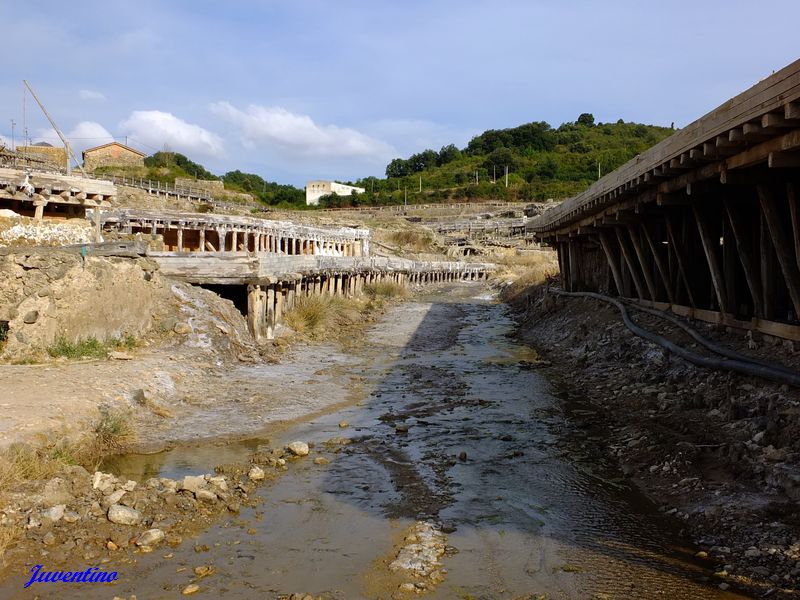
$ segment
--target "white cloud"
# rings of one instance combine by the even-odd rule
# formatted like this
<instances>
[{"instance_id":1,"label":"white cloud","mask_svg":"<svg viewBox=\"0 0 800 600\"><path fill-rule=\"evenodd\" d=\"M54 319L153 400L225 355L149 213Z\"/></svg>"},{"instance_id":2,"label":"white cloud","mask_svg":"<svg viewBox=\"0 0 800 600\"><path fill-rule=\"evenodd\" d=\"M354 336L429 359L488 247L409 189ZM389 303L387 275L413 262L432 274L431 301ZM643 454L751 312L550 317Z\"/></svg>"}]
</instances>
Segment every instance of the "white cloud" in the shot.
<instances>
[{"instance_id":1,"label":"white cloud","mask_svg":"<svg viewBox=\"0 0 800 600\"><path fill-rule=\"evenodd\" d=\"M106 96L99 92L91 90L86 90L84 89L79 91L79 97L83 100L94 102L102 102L106 100Z\"/></svg>"},{"instance_id":2,"label":"white cloud","mask_svg":"<svg viewBox=\"0 0 800 600\"><path fill-rule=\"evenodd\" d=\"M72 130L65 132L65 136L68 140L74 153L80 160L80 155L85 149L100 145L114 141L113 137L109 131L99 123L90 121L81 121ZM54 146L61 146L62 142L56 132L52 128L39 130L37 135L32 139L32 142L44 141Z\"/></svg>"},{"instance_id":3,"label":"white cloud","mask_svg":"<svg viewBox=\"0 0 800 600\"><path fill-rule=\"evenodd\" d=\"M295 114L281 107L269 107L250 104L244 112L225 100L211 105L211 111L234 124L238 129L243 144L249 148L261 144L272 145L283 151L296 156L305 157L349 158L362 157L378 160L384 160L395 152L389 144L350 128L339 127L334 125L319 125L308 115Z\"/></svg>"},{"instance_id":4,"label":"white cloud","mask_svg":"<svg viewBox=\"0 0 800 600\"><path fill-rule=\"evenodd\" d=\"M154 110L149 111L133 111L129 118L120 123L120 128L131 136L134 146L137 142L150 147L161 149L166 145L172 150L183 152L192 156L197 155L220 157L224 152L222 138L198 125L189 123L170 113Z\"/></svg>"}]
</instances>

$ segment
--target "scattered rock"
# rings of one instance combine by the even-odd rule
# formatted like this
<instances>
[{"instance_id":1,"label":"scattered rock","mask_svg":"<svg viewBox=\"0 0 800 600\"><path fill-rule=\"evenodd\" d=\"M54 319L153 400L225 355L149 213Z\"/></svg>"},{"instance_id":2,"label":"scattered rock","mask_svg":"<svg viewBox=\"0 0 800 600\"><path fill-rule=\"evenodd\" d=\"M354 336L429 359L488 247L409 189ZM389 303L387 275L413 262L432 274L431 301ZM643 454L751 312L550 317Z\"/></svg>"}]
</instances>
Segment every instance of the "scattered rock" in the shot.
<instances>
[{"instance_id":1,"label":"scattered rock","mask_svg":"<svg viewBox=\"0 0 800 600\"><path fill-rule=\"evenodd\" d=\"M153 546L159 543L165 539L165 533L160 529L155 528L146 531L137 538L135 542L137 546Z\"/></svg>"},{"instance_id":2,"label":"scattered rock","mask_svg":"<svg viewBox=\"0 0 800 600\"><path fill-rule=\"evenodd\" d=\"M405 423L397 423L395 427L395 431L398 433L407 433L409 430L409 425Z\"/></svg>"},{"instance_id":3,"label":"scattered rock","mask_svg":"<svg viewBox=\"0 0 800 600\"><path fill-rule=\"evenodd\" d=\"M217 495L213 491L206 489L200 489L195 493L195 497L199 500L209 502L213 502L217 500Z\"/></svg>"},{"instance_id":4,"label":"scattered rock","mask_svg":"<svg viewBox=\"0 0 800 600\"><path fill-rule=\"evenodd\" d=\"M123 361L132 360L133 356L127 353L118 351L113 351L108 353L108 357L113 360L119 360Z\"/></svg>"},{"instance_id":5,"label":"scattered rock","mask_svg":"<svg viewBox=\"0 0 800 600\"><path fill-rule=\"evenodd\" d=\"M264 470L257 466L253 466L248 473L248 478L253 481L260 481L265 479L265 474Z\"/></svg>"},{"instance_id":6,"label":"scattered rock","mask_svg":"<svg viewBox=\"0 0 800 600\"><path fill-rule=\"evenodd\" d=\"M341 420L338 427L343 429L349 427L349 425L348 421L344 420Z\"/></svg>"},{"instance_id":7,"label":"scattered rock","mask_svg":"<svg viewBox=\"0 0 800 600\"><path fill-rule=\"evenodd\" d=\"M331 462L327 458L320 456L321 457L316 457L313 462L317 465L327 465Z\"/></svg>"},{"instance_id":8,"label":"scattered rock","mask_svg":"<svg viewBox=\"0 0 800 600\"><path fill-rule=\"evenodd\" d=\"M63 504L59 504L48 509L42 513L42 517L47 520L54 523L60 521L64 515L66 506Z\"/></svg>"},{"instance_id":9,"label":"scattered rock","mask_svg":"<svg viewBox=\"0 0 800 600\"><path fill-rule=\"evenodd\" d=\"M180 490L186 490L191 492L195 494L200 489L206 486L206 479L202 474L197 476L185 476L178 488Z\"/></svg>"},{"instance_id":10,"label":"scattered rock","mask_svg":"<svg viewBox=\"0 0 800 600\"><path fill-rule=\"evenodd\" d=\"M199 566L194 568L195 575L201 578L213 574L214 570L213 566L205 565Z\"/></svg>"},{"instance_id":11,"label":"scattered rock","mask_svg":"<svg viewBox=\"0 0 800 600\"><path fill-rule=\"evenodd\" d=\"M39 317L39 312L36 310L31 310L24 315L23 319L23 323L28 324L35 324Z\"/></svg>"},{"instance_id":12,"label":"scattered rock","mask_svg":"<svg viewBox=\"0 0 800 600\"><path fill-rule=\"evenodd\" d=\"M141 520L141 514L135 509L117 504L114 504L109 507L107 515L108 520L114 523L125 525L137 525Z\"/></svg>"},{"instance_id":13,"label":"scattered rock","mask_svg":"<svg viewBox=\"0 0 800 600\"><path fill-rule=\"evenodd\" d=\"M189 584L181 591L182 595L190 595L195 593L199 591L200 589L199 585L195 584Z\"/></svg>"},{"instance_id":14,"label":"scattered rock","mask_svg":"<svg viewBox=\"0 0 800 600\"><path fill-rule=\"evenodd\" d=\"M300 441L295 441L288 444L288 449L293 455L298 456L307 456L309 453L309 447L307 443Z\"/></svg>"}]
</instances>

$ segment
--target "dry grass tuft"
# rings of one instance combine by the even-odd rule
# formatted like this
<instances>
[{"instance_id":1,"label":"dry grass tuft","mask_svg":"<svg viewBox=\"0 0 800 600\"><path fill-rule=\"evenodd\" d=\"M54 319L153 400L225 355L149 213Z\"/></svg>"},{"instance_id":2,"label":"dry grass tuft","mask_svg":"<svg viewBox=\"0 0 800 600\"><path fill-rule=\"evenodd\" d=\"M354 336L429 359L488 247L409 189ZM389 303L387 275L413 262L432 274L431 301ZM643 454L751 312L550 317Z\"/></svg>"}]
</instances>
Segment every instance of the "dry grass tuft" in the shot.
<instances>
[{"instance_id":1,"label":"dry grass tuft","mask_svg":"<svg viewBox=\"0 0 800 600\"><path fill-rule=\"evenodd\" d=\"M0 453L0 490L8 489L15 484L24 481L47 479L52 477L68 466L80 465L92 471L107 455L120 450L134 437L128 414L114 411L105 411L94 425L90 432L78 437L70 437L64 434L45 436L41 443L34 445L23 443L12 444Z\"/></svg>"},{"instance_id":2,"label":"dry grass tuft","mask_svg":"<svg viewBox=\"0 0 800 600\"><path fill-rule=\"evenodd\" d=\"M396 298L400 299L408 297L409 293L406 287L396 283L388 281L384 282L378 282L373 284L369 284L364 287L364 291L367 296L372 299L385 299Z\"/></svg>"},{"instance_id":3,"label":"dry grass tuft","mask_svg":"<svg viewBox=\"0 0 800 600\"><path fill-rule=\"evenodd\" d=\"M2 565L4 555L7 549L13 546L22 535L22 530L19 526L5 525L0 528L0 565Z\"/></svg>"},{"instance_id":4,"label":"dry grass tuft","mask_svg":"<svg viewBox=\"0 0 800 600\"><path fill-rule=\"evenodd\" d=\"M492 261L500 266L492 275L492 279L495 283L503 285L502 298L506 301L513 303L526 293L530 288L544 284L548 280L559 273L557 255L554 251L532 251L521 255L513 255L498 257Z\"/></svg>"}]
</instances>

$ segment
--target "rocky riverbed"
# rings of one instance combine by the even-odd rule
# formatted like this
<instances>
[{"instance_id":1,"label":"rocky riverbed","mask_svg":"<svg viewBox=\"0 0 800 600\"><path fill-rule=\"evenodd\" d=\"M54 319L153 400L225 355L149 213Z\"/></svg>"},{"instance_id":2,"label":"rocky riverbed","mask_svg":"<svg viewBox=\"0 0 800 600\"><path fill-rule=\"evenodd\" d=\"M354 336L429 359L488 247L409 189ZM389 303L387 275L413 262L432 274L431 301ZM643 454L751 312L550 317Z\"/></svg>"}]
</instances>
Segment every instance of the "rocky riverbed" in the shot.
<instances>
[{"instance_id":1,"label":"rocky riverbed","mask_svg":"<svg viewBox=\"0 0 800 600\"><path fill-rule=\"evenodd\" d=\"M549 367L544 370L558 386L569 419L582 431L577 440L585 453L601 453L620 465L623 474L657 503L661 512L678 520L683 534L691 536L702 555L712 561L723 586L737 581L752 587L754 595L768 597L797 597L800 578L800 471L797 466L800 455L800 395L786 386L721 371L707 371L693 366L628 332L614 308L592 299L571 299L545 294L540 289L521 318L519 338L536 347ZM800 357L790 342L695 323L703 335L746 354L799 368ZM635 310L631 315L643 326L698 351L697 346L674 325Z\"/></svg>"},{"instance_id":2,"label":"rocky riverbed","mask_svg":"<svg viewBox=\"0 0 800 600\"><path fill-rule=\"evenodd\" d=\"M4 518L20 527L24 542L12 552L0 586L0 596L12 598L162 598L186 594L200 597L324 599L429 597L434 598L747 598L750 588L720 572L715 556L704 557L686 534L684 518L660 509L637 491L602 448L604 433L593 431L543 374L537 354L512 338L516 325L510 312L481 285L451 285L391 308L355 354L335 360L338 376L319 381L319 364L299 362L294 369L276 369L271 386L290 384L300 393L305 380L313 394L329 394L334 400L296 398L316 408L278 428L269 425L276 404L264 403L255 439L185 443L163 453L120 457L93 473L75 469L47 483L54 495L43 498L38 488L19 498ZM22 588L35 564L68 572L96 565L119 573L116 582L96 586L35 583L33 590ZM246 421L233 403L221 413L208 407L207 418L189 418L180 439L198 437L213 415L233 423ZM241 404L242 415L259 414L258 401Z\"/></svg>"}]
</instances>

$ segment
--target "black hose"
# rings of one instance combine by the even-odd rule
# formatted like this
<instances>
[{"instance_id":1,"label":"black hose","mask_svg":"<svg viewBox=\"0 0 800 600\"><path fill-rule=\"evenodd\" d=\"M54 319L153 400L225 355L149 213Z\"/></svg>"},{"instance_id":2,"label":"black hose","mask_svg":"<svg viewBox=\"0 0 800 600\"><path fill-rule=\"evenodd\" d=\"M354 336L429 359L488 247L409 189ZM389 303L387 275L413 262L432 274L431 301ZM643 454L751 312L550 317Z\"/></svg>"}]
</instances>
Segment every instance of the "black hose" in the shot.
<instances>
[{"instance_id":1,"label":"black hose","mask_svg":"<svg viewBox=\"0 0 800 600\"><path fill-rule=\"evenodd\" d=\"M796 371L783 365L764 361L756 357L747 356L729 348L720 345L706 338L682 320L675 316L660 310L641 306L628 299L620 299L623 303L632 308L664 319L683 329L687 334L700 344L715 353L728 358L760 365L765 367L782 371L791 374L796 374Z\"/></svg>"},{"instance_id":2,"label":"black hose","mask_svg":"<svg viewBox=\"0 0 800 600\"><path fill-rule=\"evenodd\" d=\"M695 365L710 369L723 369L782 383L796 387L800 387L800 373L781 368L754 362L748 358L740 359L718 359L705 357L687 350L664 337L646 330L635 323L631 318L622 302L616 299L593 292L567 292L560 290L550 289L553 294L571 297L591 297L615 305L621 313L623 321L628 329L638 336L666 349L674 354Z\"/></svg>"}]
</instances>

